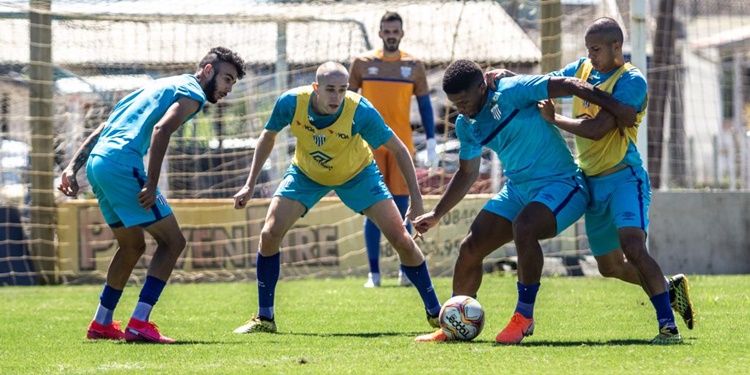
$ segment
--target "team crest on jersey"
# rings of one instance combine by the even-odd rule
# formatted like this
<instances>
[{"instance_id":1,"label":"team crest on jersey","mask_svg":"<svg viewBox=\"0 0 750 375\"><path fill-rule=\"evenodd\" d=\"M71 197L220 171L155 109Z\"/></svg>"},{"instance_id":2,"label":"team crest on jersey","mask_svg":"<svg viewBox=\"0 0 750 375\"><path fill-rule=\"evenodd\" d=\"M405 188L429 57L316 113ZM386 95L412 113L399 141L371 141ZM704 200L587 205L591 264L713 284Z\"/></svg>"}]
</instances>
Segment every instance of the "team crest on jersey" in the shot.
<instances>
[{"instance_id":1,"label":"team crest on jersey","mask_svg":"<svg viewBox=\"0 0 750 375\"><path fill-rule=\"evenodd\" d=\"M314 143L319 147L320 147L324 144L326 139L326 135L324 134L314 134L313 137Z\"/></svg>"},{"instance_id":2,"label":"team crest on jersey","mask_svg":"<svg viewBox=\"0 0 750 375\"><path fill-rule=\"evenodd\" d=\"M370 75L377 75L379 71L378 67L376 66L371 66L367 68L367 73Z\"/></svg>"},{"instance_id":3,"label":"team crest on jersey","mask_svg":"<svg viewBox=\"0 0 750 375\"><path fill-rule=\"evenodd\" d=\"M492 102L497 102L499 100L501 93L499 92L495 92L492 97Z\"/></svg>"},{"instance_id":4,"label":"team crest on jersey","mask_svg":"<svg viewBox=\"0 0 750 375\"><path fill-rule=\"evenodd\" d=\"M407 78L411 76L412 72L412 67L408 66L401 66L400 68L401 74L403 78Z\"/></svg>"},{"instance_id":5,"label":"team crest on jersey","mask_svg":"<svg viewBox=\"0 0 750 375\"><path fill-rule=\"evenodd\" d=\"M494 119L499 121L502 116L502 113L500 109L499 108L498 104L494 104L491 108L491 112Z\"/></svg>"}]
</instances>

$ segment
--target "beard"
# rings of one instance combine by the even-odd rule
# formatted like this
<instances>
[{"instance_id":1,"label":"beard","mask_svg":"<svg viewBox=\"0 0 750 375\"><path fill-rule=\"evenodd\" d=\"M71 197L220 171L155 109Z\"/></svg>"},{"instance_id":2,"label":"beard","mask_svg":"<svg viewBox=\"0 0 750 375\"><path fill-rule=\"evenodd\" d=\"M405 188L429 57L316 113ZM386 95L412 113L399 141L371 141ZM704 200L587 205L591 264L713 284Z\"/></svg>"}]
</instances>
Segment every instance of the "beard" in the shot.
<instances>
[{"instance_id":1,"label":"beard","mask_svg":"<svg viewBox=\"0 0 750 375\"><path fill-rule=\"evenodd\" d=\"M395 52L399 50L400 41L392 40L394 41L386 40L383 44L384 50L388 52Z\"/></svg>"},{"instance_id":2,"label":"beard","mask_svg":"<svg viewBox=\"0 0 750 375\"><path fill-rule=\"evenodd\" d=\"M206 86L203 90L208 102L215 104L217 103L218 99L216 96L216 78L218 75L218 71L216 71L216 72L212 78L206 83Z\"/></svg>"}]
</instances>

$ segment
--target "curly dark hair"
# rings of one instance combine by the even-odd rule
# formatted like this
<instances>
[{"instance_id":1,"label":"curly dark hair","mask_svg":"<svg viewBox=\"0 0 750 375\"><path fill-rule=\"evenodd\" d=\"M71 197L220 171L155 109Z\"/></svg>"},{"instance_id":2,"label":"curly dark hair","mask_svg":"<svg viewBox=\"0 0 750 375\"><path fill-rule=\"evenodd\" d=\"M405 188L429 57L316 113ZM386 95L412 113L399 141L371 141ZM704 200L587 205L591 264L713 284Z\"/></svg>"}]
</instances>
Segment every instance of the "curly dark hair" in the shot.
<instances>
[{"instance_id":1,"label":"curly dark hair","mask_svg":"<svg viewBox=\"0 0 750 375\"><path fill-rule=\"evenodd\" d=\"M446 94L456 94L469 88L475 87L484 80L482 69L477 63L469 60L456 60L447 67L443 77L443 89Z\"/></svg>"},{"instance_id":2,"label":"curly dark hair","mask_svg":"<svg viewBox=\"0 0 750 375\"><path fill-rule=\"evenodd\" d=\"M236 69L238 73L237 79L239 80L243 78L245 74L245 65L244 61L236 52L224 47L219 46L211 49L205 57L200 62L198 68L200 69L209 64L215 66L220 62L224 62L231 63Z\"/></svg>"}]
</instances>

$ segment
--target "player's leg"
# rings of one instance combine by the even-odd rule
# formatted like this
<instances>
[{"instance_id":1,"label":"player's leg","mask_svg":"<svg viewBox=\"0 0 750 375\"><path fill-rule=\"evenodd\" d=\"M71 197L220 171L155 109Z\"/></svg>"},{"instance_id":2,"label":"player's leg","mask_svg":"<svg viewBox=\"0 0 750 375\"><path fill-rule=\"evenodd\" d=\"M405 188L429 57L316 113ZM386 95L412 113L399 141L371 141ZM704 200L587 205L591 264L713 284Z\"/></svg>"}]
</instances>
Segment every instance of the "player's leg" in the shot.
<instances>
[{"instance_id":1,"label":"player's leg","mask_svg":"<svg viewBox=\"0 0 750 375\"><path fill-rule=\"evenodd\" d=\"M88 329L87 338L92 339L107 339L120 340L125 338L119 321L113 321L113 315L125 286L133 269L144 252L146 247L142 228L136 227L126 228L117 214L107 194L112 192L108 182L112 180L120 180L120 176L125 184L129 177L116 174L120 172L125 173L125 171L114 168L109 161L93 154L86 165L87 175L93 191L97 197L100 209L105 220L113 230L118 246L108 268L106 282L100 295L100 302L94 317Z\"/></svg>"},{"instance_id":2,"label":"player's leg","mask_svg":"<svg viewBox=\"0 0 750 375\"><path fill-rule=\"evenodd\" d=\"M381 286L381 275L379 266L380 254L380 247L381 231L374 222L365 215L363 235L364 236L369 268L368 279L364 286L369 288ZM390 188L389 160L388 159L389 153L386 148L381 146L377 149L372 150L373 158L376 163L378 169L383 177L385 183ZM400 173L398 170L395 171Z\"/></svg>"},{"instance_id":3,"label":"player's leg","mask_svg":"<svg viewBox=\"0 0 750 375\"><path fill-rule=\"evenodd\" d=\"M399 256L402 270L417 289L424 303L430 325L437 327L437 316L441 307L432 283L425 260L424 255L405 228L402 219L389 191L382 179L380 173L374 165L370 165L349 181L342 185L335 188L336 193L347 206L356 212L361 212L374 221Z\"/></svg>"},{"instance_id":4,"label":"player's leg","mask_svg":"<svg viewBox=\"0 0 750 375\"><path fill-rule=\"evenodd\" d=\"M483 279L483 260L496 249L511 241L513 237L511 220L492 211L501 212L510 217L514 217L521 207L505 200L503 204L497 195L489 202L485 206L479 213L472 223L468 234L462 241L459 249L459 253L454 267L453 282L453 296L460 295L467 295L476 298ZM434 342L449 341L443 330L439 329L429 334L418 336L414 341L421 342Z\"/></svg>"},{"instance_id":5,"label":"player's leg","mask_svg":"<svg viewBox=\"0 0 750 375\"><path fill-rule=\"evenodd\" d=\"M539 289L543 263L543 255L539 240L553 237L577 221L584 214L588 201L588 191L581 176L567 179L550 181L541 181L526 189L515 189L515 193L523 201L529 202L518 214L513 221L513 237L518 255L518 281L517 285L518 297L517 304L511 321L496 337L496 342L503 344L516 344L521 342L524 337L532 335L534 330L533 316L536 298Z\"/></svg>"},{"instance_id":6,"label":"player's leg","mask_svg":"<svg viewBox=\"0 0 750 375\"><path fill-rule=\"evenodd\" d=\"M501 246L511 241L513 237L511 221L504 217L484 209L482 209L472 223L468 234L461 242L457 259L454 268L453 285L453 295L467 295L475 298L482 282L483 274L483 262L486 257Z\"/></svg>"},{"instance_id":7,"label":"player's leg","mask_svg":"<svg viewBox=\"0 0 750 375\"><path fill-rule=\"evenodd\" d=\"M651 195L648 176L643 168L628 167L618 172L594 181L598 185L602 185L606 182L612 187L609 208L614 224L618 229L618 235L620 246L628 261L637 269L644 286L656 311L659 333L652 342L658 344L669 344L682 342L682 338L677 329L673 312L671 308L668 287L665 277L659 265L648 252L646 245L647 228L649 223L648 216Z\"/></svg>"},{"instance_id":8,"label":"player's leg","mask_svg":"<svg viewBox=\"0 0 750 375\"><path fill-rule=\"evenodd\" d=\"M401 219L404 220L405 218L406 212L409 206L409 195L393 195L393 199L399 211ZM398 285L403 286L413 286L413 285L407 276L403 272L402 270L399 270L398 279ZM412 230L411 223L407 221L406 228L407 232L411 234Z\"/></svg>"},{"instance_id":9,"label":"player's leg","mask_svg":"<svg viewBox=\"0 0 750 375\"><path fill-rule=\"evenodd\" d=\"M139 299L126 329L126 341L143 341L159 343L174 343L173 339L162 335L155 324L150 321L150 315L153 308L159 299L179 257L186 245L186 240L179 226L173 213L154 223L149 224L144 228L156 241L157 247L149 266L146 279L139 295ZM152 209L166 203L162 201L156 204ZM162 212L166 212L165 207L158 207Z\"/></svg>"},{"instance_id":10,"label":"player's leg","mask_svg":"<svg viewBox=\"0 0 750 375\"><path fill-rule=\"evenodd\" d=\"M265 222L260 234L259 249L256 260L258 299L258 307L257 314L253 316L243 325L234 330L234 333L277 332L277 328L275 320L275 291L280 273L280 248L282 240L293 224L329 192L331 188L320 185L310 179L294 166L290 166L275 193L270 203Z\"/></svg>"}]
</instances>

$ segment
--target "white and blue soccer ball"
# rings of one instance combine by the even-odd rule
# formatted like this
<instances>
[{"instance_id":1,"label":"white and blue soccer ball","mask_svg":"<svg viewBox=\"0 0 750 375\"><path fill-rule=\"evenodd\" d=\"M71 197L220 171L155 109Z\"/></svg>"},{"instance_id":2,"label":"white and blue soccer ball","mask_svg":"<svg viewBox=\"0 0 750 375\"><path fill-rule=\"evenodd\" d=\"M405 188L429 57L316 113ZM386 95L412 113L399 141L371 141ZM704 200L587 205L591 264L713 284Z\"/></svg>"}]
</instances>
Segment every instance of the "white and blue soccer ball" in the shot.
<instances>
[{"instance_id":1,"label":"white and blue soccer ball","mask_svg":"<svg viewBox=\"0 0 750 375\"><path fill-rule=\"evenodd\" d=\"M478 301L469 296L454 296L445 302L442 307L439 316L440 327L450 340L469 341L478 336L482 331L485 321L485 316L484 309Z\"/></svg>"}]
</instances>

